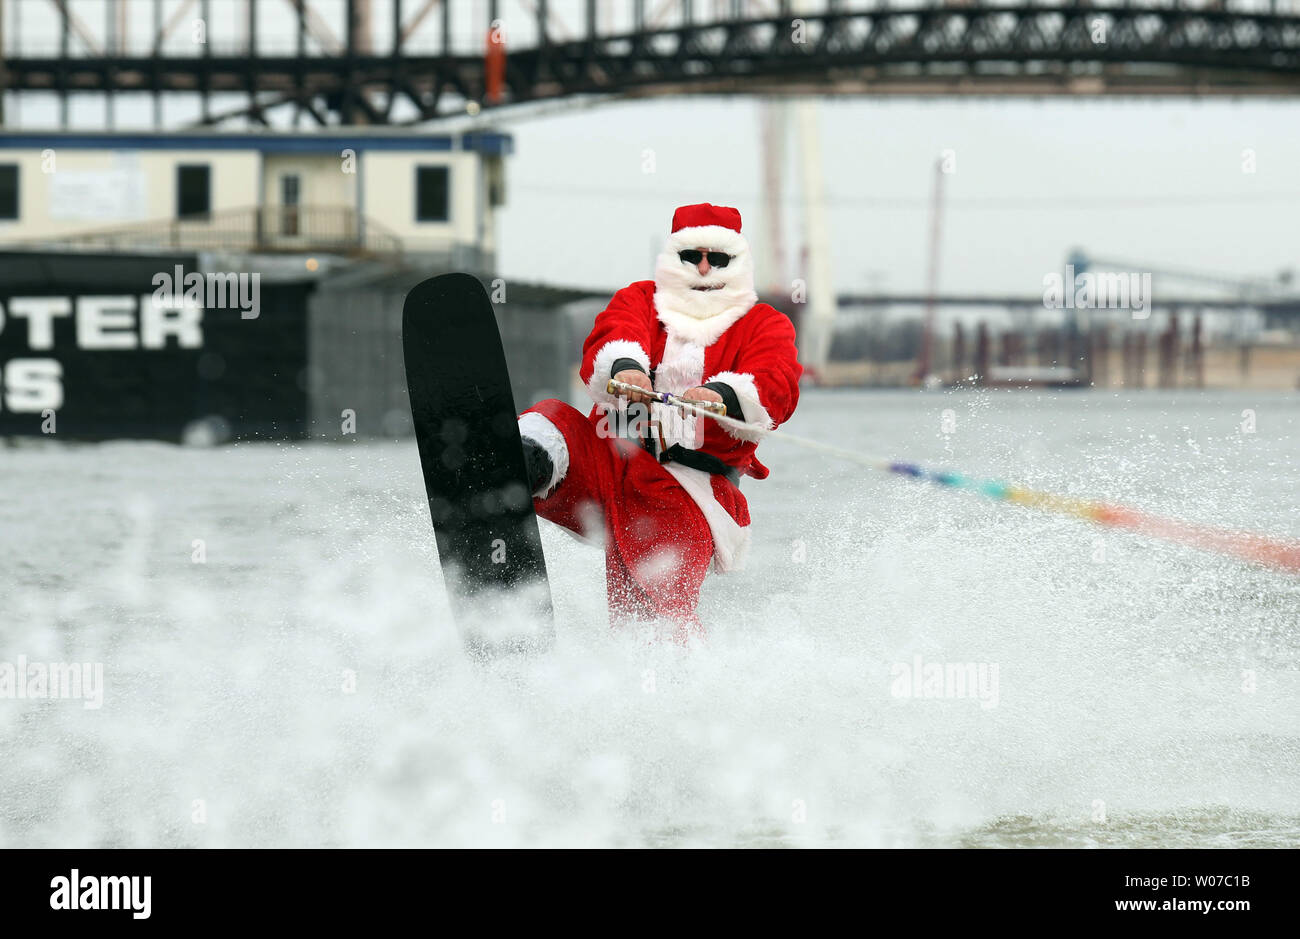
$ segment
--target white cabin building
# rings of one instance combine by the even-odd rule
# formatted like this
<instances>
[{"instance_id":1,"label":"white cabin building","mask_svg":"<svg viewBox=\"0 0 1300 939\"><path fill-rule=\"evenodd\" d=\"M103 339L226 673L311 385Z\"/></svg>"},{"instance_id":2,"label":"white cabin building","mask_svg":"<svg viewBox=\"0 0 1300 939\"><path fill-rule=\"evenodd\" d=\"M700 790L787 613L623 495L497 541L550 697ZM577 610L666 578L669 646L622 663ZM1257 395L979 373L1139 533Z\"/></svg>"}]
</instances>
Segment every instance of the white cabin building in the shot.
<instances>
[{"instance_id":1,"label":"white cabin building","mask_svg":"<svg viewBox=\"0 0 1300 939\"><path fill-rule=\"evenodd\" d=\"M348 255L448 255L458 266L491 271L496 247L496 211L504 202L504 159L513 149L510 135L488 132L437 135L387 129L339 128L311 134L276 132L98 132L13 131L0 135L0 248L217 251L236 253L332 253Z\"/></svg>"}]
</instances>

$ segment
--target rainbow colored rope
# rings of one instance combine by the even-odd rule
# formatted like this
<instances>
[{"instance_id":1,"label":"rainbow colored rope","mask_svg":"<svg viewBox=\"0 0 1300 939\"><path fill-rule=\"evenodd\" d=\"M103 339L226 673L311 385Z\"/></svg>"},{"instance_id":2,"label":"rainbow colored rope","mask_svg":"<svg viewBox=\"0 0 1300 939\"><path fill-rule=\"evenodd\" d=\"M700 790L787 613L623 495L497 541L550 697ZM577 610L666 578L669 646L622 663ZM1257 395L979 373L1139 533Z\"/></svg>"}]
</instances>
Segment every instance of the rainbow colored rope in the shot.
<instances>
[{"instance_id":1,"label":"rainbow colored rope","mask_svg":"<svg viewBox=\"0 0 1300 939\"><path fill-rule=\"evenodd\" d=\"M949 472L928 470L916 464L893 462L886 467L889 472L951 488L973 491L991 498L1080 518L1101 525L1134 531L1145 535L1222 553L1300 574L1300 542L1274 538L1253 533L1213 528L1164 518L1122 506L1032 490L991 480L980 480Z\"/></svg>"},{"instance_id":2,"label":"rainbow colored rope","mask_svg":"<svg viewBox=\"0 0 1300 939\"><path fill-rule=\"evenodd\" d=\"M1252 533L1220 529L1163 518L1122 506L1031 490L992 480L982 480L947 471L933 471L916 464L883 460L788 433L745 423L669 393L658 396L663 403L709 417L722 425L795 444L884 471L950 488L972 491L993 499L1071 516L1099 524L1237 557L1249 561L1300 574L1300 542ZM607 391L612 394L638 389L610 380Z\"/></svg>"}]
</instances>

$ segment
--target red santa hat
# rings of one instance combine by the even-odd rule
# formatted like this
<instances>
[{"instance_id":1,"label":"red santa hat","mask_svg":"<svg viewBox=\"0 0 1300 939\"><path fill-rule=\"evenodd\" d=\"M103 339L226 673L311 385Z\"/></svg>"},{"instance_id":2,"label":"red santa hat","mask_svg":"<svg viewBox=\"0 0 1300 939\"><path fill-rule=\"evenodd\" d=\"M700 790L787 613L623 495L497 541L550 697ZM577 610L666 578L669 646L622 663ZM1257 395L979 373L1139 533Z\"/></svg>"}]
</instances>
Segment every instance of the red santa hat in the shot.
<instances>
[{"instance_id":1,"label":"red santa hat","mask_svg":"<svg viewBox=\"0 0 1300 939\"><path fill-rule=\"evenodd\" d=\"M747 250L747 243L741 234L741 215L736 208L702 203L678 207L673 216L670 243L679 250L686 248L702 248L724 251L734 256Z\"/></svg>"}]
</instances>

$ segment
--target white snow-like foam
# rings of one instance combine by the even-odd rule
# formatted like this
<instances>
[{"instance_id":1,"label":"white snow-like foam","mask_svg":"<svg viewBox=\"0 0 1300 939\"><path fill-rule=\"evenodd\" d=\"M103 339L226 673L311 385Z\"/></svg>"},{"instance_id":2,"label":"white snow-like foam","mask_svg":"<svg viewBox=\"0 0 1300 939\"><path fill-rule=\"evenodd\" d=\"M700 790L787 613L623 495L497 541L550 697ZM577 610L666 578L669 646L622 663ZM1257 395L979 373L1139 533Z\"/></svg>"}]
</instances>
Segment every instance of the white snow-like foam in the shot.
<instances>
[{"instance_id":1,"label":"white snow-like foam","mask_svg":"<svg viewBox=\"0 0 1300 939\"><path fill-rule=\"evenodd\" d=\"M772 478L746 484L757 535L748 570L708 581L701 609L709 640L692 650L608 629L600 554L543 525L560 644L551 655L479 665L465 657L444 596L413 444L239 445L201 451L147 443L23 446L5 452L0 551L7 587L0 601L0 660L103 662L105 703L94 712L68 700L0 700L0 845L809 845L1293 843L1300 826L1299 582L1288 575L828 461L772 439L762 447ZM1294 498L1300 439L1291 399L1233 395L807 394L792 431L842 446L1233 527L1300 534ZM899 697L895 665L923 662L998 665L997 707L968 696ZM1235 421L1246 405L1260 414L1258 434L1240 435ZM942 410L956 411L956 432L943 435Z\"/></svg>"}]
</instances>

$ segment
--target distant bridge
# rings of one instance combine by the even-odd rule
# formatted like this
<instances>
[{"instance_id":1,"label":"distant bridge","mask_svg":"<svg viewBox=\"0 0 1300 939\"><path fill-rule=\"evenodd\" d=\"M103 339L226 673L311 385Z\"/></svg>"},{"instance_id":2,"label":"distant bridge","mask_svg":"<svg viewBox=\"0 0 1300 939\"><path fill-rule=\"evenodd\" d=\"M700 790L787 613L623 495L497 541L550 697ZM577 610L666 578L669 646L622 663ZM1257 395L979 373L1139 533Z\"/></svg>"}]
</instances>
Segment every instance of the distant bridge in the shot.
<instances>
[{"instance_id":1,"label":"distant bridge","mask_svg":"<svg viewBox=\"0 0 1300 939\"><path fill-rule=\"evenodd\" d=\"M245 118L269 124L271 112L292 107L293 122L395 124L427 122L490 108L588 95L629 96L704 93L992 94L1293 95L1300 91L1300 2L1294 0L1146 0L1142 2L990 5L964 0L892 6L885 0L452 0L16 0L0 4L0 98L52 92L67 127L70 95L103 95L110 126L119 95L153 96L155 125L164 125L163 96L180 94L197 99L199 125Z\"/></svg>"},{"instance_id":2,"label":"distant bridge","mask_svg":"<svg viewBox=\"0 0 1300 939\"><path fill-rule=\"evenodd\" d=\"M933 300L922 294L876 294L842 293L837 299L837 308L842 312L865 309L880 309L894 307L924 307L931 302L937 307L962 308L996 308L1019 311L1046 310L1042 295L949 294L935 296ZM1150 309L1174 312L1213 311L1220 314L1242 314L1252 312L1263 314L1269 323L1300 325L1300 295L1291 296L1224 298L1169 295L1157 290L1149 299ZM1089 311L1092 316L1128 317L1128 310L1104 309ZM782 309L791 309L787 303Z\"/></svg>"}]
</instances>

